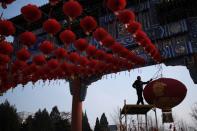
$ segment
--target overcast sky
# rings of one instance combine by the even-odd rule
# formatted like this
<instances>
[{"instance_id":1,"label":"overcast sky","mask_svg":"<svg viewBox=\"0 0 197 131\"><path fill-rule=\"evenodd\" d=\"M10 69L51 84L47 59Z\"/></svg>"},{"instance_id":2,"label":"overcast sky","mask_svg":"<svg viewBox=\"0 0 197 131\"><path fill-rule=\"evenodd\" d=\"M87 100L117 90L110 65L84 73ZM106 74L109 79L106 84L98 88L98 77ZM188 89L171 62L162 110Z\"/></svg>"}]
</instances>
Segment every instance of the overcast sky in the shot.
<instances>
[{"instance_id":1,"label":"overcast sky","mask_svg":"<svg viewBox=\"0 0 197 131\"><path fill-rule=\"evenodd\" d=\"M137 100L136 96L136 92L131 86L134 81L139 74L144 82L148 80L158 71L158 66L147 67L133 70L129 73L130 72L122 72L115 75L115 74L105 76L100 80L96 82L89 86L86 99L83 105L83 110L87 112L88 117L92 127L94 126L97 117L101 116L104 111L107 116L109 123L112 124L113 122L111 116L118 107L123 107L124 99L130 104L135 104ZM43 83L42 81L38 81L34 86L30 83L23 88L20 85L14 89L9 91L0 97L0 103L4 102L7 99L10 103L15 105L18 111L36 112L39 108L43 109L46 108L49 112L53 106L57 105L60 111L70 112L71 108L72 98L69 92L69 85L64 81L55 81ZM194 85L192 80L186 67L180 66L171 67L173 66L166 67L164 64L163 67L163 76L176 79L180 81L185 84L188 90L187 95L183 102L179 105L173 109L173 113L179 118L191 121L189 113L191 112L191 106L197 102L196 91L197 93L197 85ZM9 18L14 16L20 13L20 7L28 3L32 3L39 5L46 3L46 0L19 0L10 6L5 10L0 9L0 14L3 10L4 14L4 18ZM161 114L159 113L158 117L161 121ZM161 111L158 109L159 112Z\"/></svg>"}]
</instances>

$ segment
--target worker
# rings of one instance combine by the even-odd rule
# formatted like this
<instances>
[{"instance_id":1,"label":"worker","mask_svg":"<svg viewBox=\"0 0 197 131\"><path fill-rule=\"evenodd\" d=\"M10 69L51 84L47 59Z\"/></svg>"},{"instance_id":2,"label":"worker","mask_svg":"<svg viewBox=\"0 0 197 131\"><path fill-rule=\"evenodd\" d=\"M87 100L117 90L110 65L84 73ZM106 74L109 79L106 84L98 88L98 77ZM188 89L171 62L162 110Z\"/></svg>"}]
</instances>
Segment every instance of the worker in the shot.
<instances>
[{"instance_id":1,"label":"worker","mask_svg":"<svg viewBox=\"0 0 197 131\"><path fill-rule=\"evenodd\" d=\"M142 82L141 79L141 77L139 76L137 76L137 80L134 82L132 86L133 86L134 89L135 87L137 94L138 98L137 103L138 106L141 102L142 105L144 105L142 93L143 91L143 85L146 84L147 84L153 80L151 78L150 80L146 82Z\"/></svg>"}]
</instances>

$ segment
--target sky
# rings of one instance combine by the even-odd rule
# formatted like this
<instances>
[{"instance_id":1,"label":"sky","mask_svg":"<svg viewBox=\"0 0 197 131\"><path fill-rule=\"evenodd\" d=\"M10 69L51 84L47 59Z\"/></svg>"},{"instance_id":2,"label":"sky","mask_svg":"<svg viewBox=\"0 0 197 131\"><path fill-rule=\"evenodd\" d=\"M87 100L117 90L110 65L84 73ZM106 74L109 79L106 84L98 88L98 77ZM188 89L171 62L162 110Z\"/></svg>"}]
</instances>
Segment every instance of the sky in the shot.
<instances>
[{"instance_id":1,"label":"sky","mask_svg":"<svg viewBox=\"0 0 197 131\"><path fill-rule=\"evenodd\" d=\"M124 100L126 100L128 104L135 104L137 100L136 92L132 85L138 75L140 75L143 81L146 81L153 77L158 70L158 65L146 67L132 70L129 72L126 71L115 74L105 76L100 80L96 82L91 84L88 88L86 99L83 103L83 110L87 112L88 118L90 123L93 128L97 117L101 117L102 113L105 112L109 122L109 124L113 124L112 116L114 115L117 108L121 108L124 104ZM35 85L28 83L24 88L20 85L14 89L9 91L2 96L0 96L0 103L4 102L6 99L17 108L18 112L23 111L32 112L36 112L39 108L42 109L46 108L50 112L53 106L57 105L60 111L70 112L72 103L72 96L70 95L68 82L64 81L48 81L44 83L42 81L38 81ZM187 89L187 93L186 97L181 104L173 108L173 114L175 114L177 118L192 122L190 115L192 105L197 102L196 91L197 93L197 86L193 82L186 67L182 66L168 66L162 65L163 71L162 73L163 77L172 78L176 79L180 81L186 85ZM16 0L18 1L9 6L6 10L0 9L0 13L4 11L3 17L8 19L20 13L20 8L26 4L31 3L41 5L47 2L46 0ZM158 108L158 116L160 122L161 120L161 112ZM150 115L152 114L150 110Z\"/></svg>"}]
</instances>

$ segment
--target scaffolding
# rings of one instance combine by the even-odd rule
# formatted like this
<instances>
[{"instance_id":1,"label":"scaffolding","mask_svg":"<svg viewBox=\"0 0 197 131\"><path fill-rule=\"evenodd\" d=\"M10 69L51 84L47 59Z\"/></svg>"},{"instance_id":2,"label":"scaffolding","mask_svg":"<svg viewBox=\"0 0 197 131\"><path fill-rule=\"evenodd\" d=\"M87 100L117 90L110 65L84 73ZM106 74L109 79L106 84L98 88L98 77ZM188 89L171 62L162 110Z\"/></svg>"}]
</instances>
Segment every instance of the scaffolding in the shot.
<instances>
[{"instance_id":1,"label":"scaffolding","mask_svg":"<svg viewBox=\"0 0 197 131\"><path fill-rule=\"evenodd\" d=\"M137 115L137 131L138 131L142 130L138 127L140 127L139 124L140 126L139 119L139 115L144 115L145 117L145 127L146 131L148 131L147 118L147 113L151 110L153 110L155 113L155 117L156 127L158 130L158 126L157 117L156 108L152 105L142 105L130 104L126 104L126 99L124 102L124 105L122 109L120 109L121 119L121 121L124 117L125 119L125 129L121 130L122 131L126 131L128 130L127 123L127 115Z\"/></svg>"}]
</instances>

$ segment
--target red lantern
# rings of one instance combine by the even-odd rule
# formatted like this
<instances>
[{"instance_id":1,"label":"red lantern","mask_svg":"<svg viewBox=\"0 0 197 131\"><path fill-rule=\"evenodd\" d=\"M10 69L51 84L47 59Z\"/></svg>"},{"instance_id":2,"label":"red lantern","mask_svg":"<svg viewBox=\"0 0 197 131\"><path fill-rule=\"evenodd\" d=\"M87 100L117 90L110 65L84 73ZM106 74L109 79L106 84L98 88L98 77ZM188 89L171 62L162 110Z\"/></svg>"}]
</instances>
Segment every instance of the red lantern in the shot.
<instances>
[{"instance_id":1,"label":"red lantern","mask_svg":"<svg viewBox=\"0 0 197 131\"><path fill-rule=\"evenodd\" d=\"M62 42L68 45L71 43L73 43L75 41L76 37L75 33L74 33L70 30L64 30L64 31L60 33L59 37Z\"/></svg>"},{"instance_id":2,"label":"red lantern","mask_svg":"<svg viewBox=\"0 0 197 131\"><path fill-rule=\"evenodd\" d=\"M23 44L29 47L29 46L33 45L36 41L36 37L34 33L26 31L27 32L22 32L24 33L20 34L19 39L21 43L22 44Z\"/></svg>"},{"instance_id":3,"label":"red lantern","mask_svg":"<svg viewBox=\"0 0 197 131\"><path fill-rule=\"evenodd\" d=\"M0 35L9 36L9 35L13 35L15 32L15 28L12 22L7 20L0 20Z\"/></svg>"},{"instance_id":4,"label":"red lantern","mask_svg":"<svg viewBox=\"0 0 197 131\"><path fill-rule=\"evenodd\" d=\"M16 0L2 0L4 1L0 1L1 4L4 9L8 8L7 7L7 4L10 4Z\"/></svg>"},{"instance_id":5,"label":"red lantern","mask_svg":"<svg viewBox=\"0 0 197 131\"><path fill-rule=\"evenodd\" d=\"M74 19L79 16L81 15L82 11L82 6L78 3L80 2L74 1L67 1L69 2L65 2L63 6L63 10L64 14Z\"/></svg>"},{"instance_id":6,"label":"red lantern","mask_svg":"<svg viewBox=\"0 0 197 131\"><path fill-rule=\"evenodd\" d=\"M75 46L77 50L82 51L83 51L87 48L88 44L87 40L83 38L79 38L81 39L76 40L74 44L74 46Z\"/></svg>"},{"instance_id":7,"label":"red lantern","mask_svg":"<svg viewBox=\"0 0 197 131\"><path fill-rule=\"evenodd\" d=\"M40 50L45 54L49 54L53 51L54 47L52 42L46 40L44 41L43 41L39 47Z\"/></svg>"},{"instance_id":8,"label":"red lantern","mask_svg":"<svg viewBox=\"0 0 197 131\"><path fill-rule=\"evenodd\" d=\"M67 51L63 48L57 48L54 52L55 56L59 59L61 59L67 56Z\"/></svg>"},{"instance_id":9,"label":"red lantern","mask_svg":"<svg viewBox=\"0 0 197 131\"><path fill-rule=\"evenodd\" d=\"M12 68L12 72L14 73L20 70L20 71L24 70L27 66L27 63L24 61L17 60L13 63Z\"/></svg>"},{"instance_id":10,"label":"red lantern","mask_svg":"<svg viewBox=\"0 0 197 131\"><path fill-rule=\"evenodd\" d=\"M55 19L50 19L46 20L43 24L43 29L48 33L54 35L60 31L61 30L61 26L59 22Z\"/></svg>"},{"instance_id":11,"label":"red lantern","mask_svg":"<svg viewBox=\"0 0 197 131\"><path fill-rule=\"evenodd\" d=\"M98 41L99 41L103 40L107 35L108 37L108 33L104 28L100 27L96 29L93 34L94 38Z\"/></svg>"},{"instance_id":12,"label":"red lantern","mask_svg":"<svg viewBox=\"0 0 197 131\"><path fill-rule=\"evenodd\" d=\"M107 7L114 12L116 11L123 10L126 6L126 0L107 0Z\"/></svg>"},{"instance_id":13,"label":"red lantern","mask_svg":"<svg viewBox=\"0 0 197 131\"><path fill-rule=\"evenodd\" d=\"M84 66L84 67L88 65L89 61L86 57L80 57L79 62L80 65Z\"/></svg>"},{"instance_id":14,"label":"red lantern","mask_svg":"<svg viewBox=\"0 0 197 131\"><path fill-rule=\"evenodd\" d=\"M97 26L97 23L95 19L91 16L88 16L84 17L82 20L81 18L80 25L81 27L85 33L89 33L93 31Z\"/></svg>"},{"instance_id":15,"label":"red lantern","mask_svg":"<svg viewBox=\"0 0 197 131\"><path fill-rule=\"evenodd\" d=\"M120 43L116 43L114 44L110 47L113 52L119 54L122 49L123 48L124 48Z\"/></svg>"},{"instance_id":16,"label":"red lantern","mask_svg":"<svg viewBox=\"0 0 197 131\"><path fill-rule=\"evenodd\" d=\"M4 41L3 40L0 44L0 53L10 55L13 51L14 50L12 45L11 44L11 43Z\"/></svg>"},{"instance_id":17,"label":"red lantern","mask_svg":"<svg viewBox=\"0 0 197 131\"><path fill-rule=\"evenodd\" d=\"M48 66L52 69L54 69L58 67L58 61L55 59L51 59L47 62L48 64Z\"/></svg>"},{"instance_id":18,"label":"red lantern","mask_svg":"<svg viewBox=\"0 0 197 131\"><path fill-rule=\"evenodd\" d=\"M140 30L136 31L136 33L134 35L135 40L138 42L139 42L145 39L146 37L147 39L147 36L145 32Z\"/></svg>"},{"instance_id":19,"label":"red lantern","mask_svg":"<svg viewBox=\"0 0 197 131\"><path fill-rule=\"evenodd\" d=\"M142 25L138 22L133 21L129 23L127 29L129 33L134 34L135 34L137 30L141 30L142 29Z\"/></svg>"},{"instance_id":20,"label":"red lantern","mask_svg":"<svg viewBox=\"0 0 197 131\"><path fill-rule=\"evenodd\" d=\"M36 65L42 65L46 63L46 60L44 55L36 55L38 56L34 56L33 61Z\"/></svg>"},{"instance_id":21,"label":"red lantern","mask_svg":"<svg viewBox=\"0 0 197 131\"><path fill-rule=\"evenodd\" d=\"M161 108L163 111L168 110L172 110L170 109L182 102L186 95L187 91L187 90L184 84L177 80L170 78L161 78L156 80L150 83L144 88L144 92L143 92L145 100L150 104L154 104L156 107Z\"/></svg>"},{"instance_id":22,"label":"red lantern","mask_svg":"<svg viewBox=\"0 0 197 131\"><path fill-rule=\"evenodd\" d=\"M0 65L4 65L8 63L10 61L10 57L6 55L2 54L0 54Z\"/></svg>"},{"instance_id":23,"label":"red lantern","mask_svg":"<svg viewBox=\"0 0 197 131\"><path fill-rule=\"evenodd\" d=\"M142 47L146 47L152 44L151 40L147 37L146 36L144 37L138 41L138 44L142 46Z\"/></svg>"},{"instance_id":24,"label":"red lantern","mask_svg":"<svg viewBox=\"0 0 197 131\"><path fill-rule=\"evenodd\" d=\"M124 24L129 24L127 23L131 22L135 20L135 14L130 10L126 10L128 9L124 10L120 12L119 12L118 16L117 16L120 22Z\"/></svg>"},{"instance_id":25,"label":"red lantern","mask_svg":"<svg viewBox=\"0 0 197 131\"><path fill-rule=\"evenodd\" d=\"M88 56L94 56L94 55L96 51L97 50L95 46L91 45L90 45L86 48L86 52Z\"/></svg>"},{"instance_id":26,"label":"red lantern","mask_svg":"<svg viewBox=\"0 0 197 131\"><path fill-rule=\"evenodd\" d=\"M64 61L61 65L60 67L61 67L64 72L67 72L68 68L68 63Z\"/></svg>"},{"instance_id":27,"label":"red lantern","mask_svg":"<svg viewBox=\"0 0 197 131\"><path fill-rule=\"evenodd\" d=\"M22 61L25 61L29 59L31 55L29 51L25 48L23 48L19 50L16 55L17 55L17 58Z\"/></svg>"},{"instance_id":28,"label":"red lantern","mask_svg":"<svg viewBox=\"0 0 197 131\"><path fill-rule=\"evenodd\" d=\"M40 10L36 5L29 4L21 8L21 12L25 19L26 20L29 22L34 22L39 20L42 16L42 14Z\"/></svg>"},{"instance_id":29,"label":"red lantern","mask_svg":"<svg viewBox=\"0 0 197 131\"><path fill-rule=\"evenodd\" d=\"M74 63L80 62L79 61L79 57L78 53L74 52L72 52L71 54L70 52L69 59L70 61Z\"/></svg>"},{"instance_id":30,"label":"red lantern","mask_svg":"<svg viewBox=\"0 0 197 131\"><path fill-rule=\"evenodd\" d=\"M103 45L103 46L108 47L112 46L115 42L114 38L110 35L107 36L101 41Z\"/></svg>"},{"instance_id":31,"label":"red lantern","mask_svg":"<svg viewBox=\"0 0 197 131\"><path fill-rule=\"evenodd\" d=\"M100 60L104 59L105 53L105 52L101 50L97 50L95 54L96 58Z\"/></svg>"}]
</instances>

